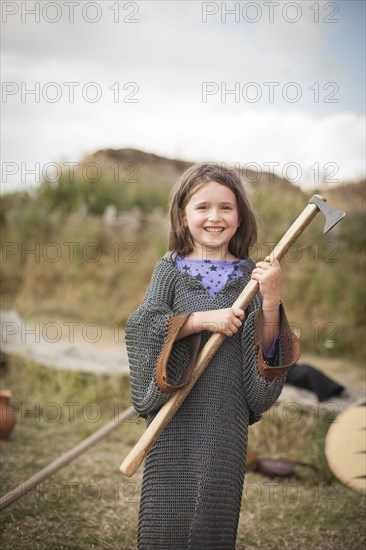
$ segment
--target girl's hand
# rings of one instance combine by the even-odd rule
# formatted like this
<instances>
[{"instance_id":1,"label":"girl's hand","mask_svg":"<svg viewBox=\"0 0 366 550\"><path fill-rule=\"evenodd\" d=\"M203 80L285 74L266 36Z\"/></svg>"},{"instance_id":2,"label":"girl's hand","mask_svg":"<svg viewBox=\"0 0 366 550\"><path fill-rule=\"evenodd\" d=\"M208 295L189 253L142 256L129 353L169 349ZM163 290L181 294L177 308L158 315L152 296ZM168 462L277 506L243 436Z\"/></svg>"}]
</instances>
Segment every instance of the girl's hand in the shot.
<instances>
[{"instance_id":1,"label":"girl's hand","mask_svg":"<svg viewBox=\"0 0 366 550\"><path fill-rule=\"evenodd\" d=\"M264 261L258 262L252 273L252 279L258 281L263 300L263 304L265 308L270 308L279 303L280 298L281 276L281 270L280 265L277 259L271 259L268 255Z\"/></svg>"},{"instance_id":2,"label":"girl's hand","mask_svg":"<svg viewBox=\"0 0 366 550\"><path fill-rule=\"evenodd\" d=\"M227 336L231 336L237 332L241 326L245 316L244 310L236 307L208 311L196 312L192 314L191 318L193 327L195 332L199 332L205 330L215 333L221 333Z\"/></svg>"}]
</instances>

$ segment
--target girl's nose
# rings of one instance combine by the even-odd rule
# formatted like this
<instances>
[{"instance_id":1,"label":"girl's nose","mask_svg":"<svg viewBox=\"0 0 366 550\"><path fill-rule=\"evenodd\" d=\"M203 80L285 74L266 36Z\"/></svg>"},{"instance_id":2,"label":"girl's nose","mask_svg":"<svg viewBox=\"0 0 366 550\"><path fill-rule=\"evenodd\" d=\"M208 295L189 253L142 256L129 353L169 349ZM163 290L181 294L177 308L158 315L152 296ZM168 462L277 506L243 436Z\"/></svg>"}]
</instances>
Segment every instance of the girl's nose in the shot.
<instances>
[{"instance_id":1,"label":"girl's nose","mask_svg":"<svg viewBox=\"0 0 366 550\"><path fill-rule=\"evenodd\" d=\"M209 213L209 221L218 221L220 219L218 211L214 210L211 210Z\"/></svg>"}]
</instances>

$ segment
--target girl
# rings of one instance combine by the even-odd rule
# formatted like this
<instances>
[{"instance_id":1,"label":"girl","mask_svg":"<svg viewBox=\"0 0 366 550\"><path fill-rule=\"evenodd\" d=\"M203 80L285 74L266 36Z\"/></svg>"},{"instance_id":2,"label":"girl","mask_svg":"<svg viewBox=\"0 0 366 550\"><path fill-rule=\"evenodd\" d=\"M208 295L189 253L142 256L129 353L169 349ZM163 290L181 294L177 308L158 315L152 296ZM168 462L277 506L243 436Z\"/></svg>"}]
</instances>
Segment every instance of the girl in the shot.
<instances>
[{"instance_id":1,"label":"girl","mask_svg":"<svg viewBox=\"0 0 366 550\"><path fill-rule=\"evenodd\" d=\"M262 413L272 406L280 394L286 378L285 373L299 358L298 341L290 330L280 298L280 267L278 261L268 258L256 264L248 257L250 247L255 243L257 234L255 218L236 172L212 164L194 165L182 175L173 190L170 211L169 251L156 265L151 281L141 305L130 317L126 326L126 341L130 364L132 397L136 412L150 423L161 406L169 399L170 393L186 383L198 352L214 332L222 332L227 338L168 425L151 448L145 462L139 515L138 550L234 550L242 496L246 458L248 425L260 419ZM260 290L245 311L231 306L252 277L259 282Z\"/></svg>"}]
</instances>

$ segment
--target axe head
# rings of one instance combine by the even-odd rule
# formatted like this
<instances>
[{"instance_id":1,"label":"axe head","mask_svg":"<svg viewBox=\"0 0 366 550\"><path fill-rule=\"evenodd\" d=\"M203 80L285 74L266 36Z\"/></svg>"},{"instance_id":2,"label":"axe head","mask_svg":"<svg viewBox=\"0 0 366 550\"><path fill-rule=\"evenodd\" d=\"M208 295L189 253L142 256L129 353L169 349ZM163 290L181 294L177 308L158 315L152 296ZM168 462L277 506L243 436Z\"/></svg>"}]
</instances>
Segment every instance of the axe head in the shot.
<instances>
[{"instance_id":1,"label":"axe head","mask_svg":"<svg viewBox=\"0 0 366 550\"><path fill-rule=\"evenodd\" d=\"M318 195L314 195L309 202L309 204L315 204L318 208L324 214L326 221L324 226L323 233L327 233L329 231L339 222L346 216L345 212L332 206L328 203L327 203L325 198Z\"/></svg>"}]
</instances>

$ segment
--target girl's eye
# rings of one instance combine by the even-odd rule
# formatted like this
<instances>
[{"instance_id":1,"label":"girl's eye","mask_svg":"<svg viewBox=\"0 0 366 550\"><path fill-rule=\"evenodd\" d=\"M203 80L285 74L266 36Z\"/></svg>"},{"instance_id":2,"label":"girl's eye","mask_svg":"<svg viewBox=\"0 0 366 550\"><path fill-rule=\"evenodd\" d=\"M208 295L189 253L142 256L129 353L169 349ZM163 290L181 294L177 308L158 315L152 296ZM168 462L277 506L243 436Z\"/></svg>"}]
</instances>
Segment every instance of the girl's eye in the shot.
<instances>
[{"instance_id":1,"label":"girl's eye","mask_svg":"<svg viewBox=\"0 0 366 550\"><path fill-rule=\"evenodd\" d=\"M232 206L228 205L223 205L221 208L221 209L226 211L230 211L232 210ZM199 205L195 208L198 210L207 210L208 208L208 206L206 205Z\"/></svg>"}]
</instances>

